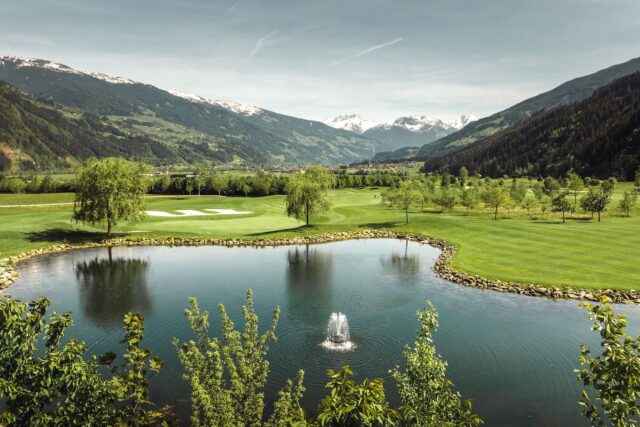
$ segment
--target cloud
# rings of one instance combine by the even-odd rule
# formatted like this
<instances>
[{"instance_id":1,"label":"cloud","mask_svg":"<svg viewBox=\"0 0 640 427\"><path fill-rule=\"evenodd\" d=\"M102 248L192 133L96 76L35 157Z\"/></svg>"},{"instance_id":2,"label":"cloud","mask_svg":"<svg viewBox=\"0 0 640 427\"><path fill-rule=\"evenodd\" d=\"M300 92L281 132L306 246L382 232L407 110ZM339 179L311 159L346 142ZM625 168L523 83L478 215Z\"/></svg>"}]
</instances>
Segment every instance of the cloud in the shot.
<instances>
[{"instance_id":1,"label":"cloud","mask_svg":"<svg viewBox=\"0 0 640 427\"><path fill-rule=\"evenodd\" d=\"M279 30L275 30L270 33L264 36L259 38L256 42L253 50L248 57L252 58L259 52L278 31Z\"/></svg>"},{"instance_id":2,"label":"cloud","mask_svg":"<svg viewBox=\"0 0 640 427\"><path fill-rule=\"evenodd\" d=\"M207 35L221 23L224 19L230 15L231 15L241 2L243 0L237 0L231 7L212 24L207 29L203 34L203 37Z\"/></svg>"},{"instance_id":3,"label":"cloud","mask_svg":"<svg viewBox=\"0 0 640 427\"><path fill-rule=\"evenodd\" d=\"M371 47L359 52L344 59L331 63L328 67L333 67L344 63L350 60L358 57L363 56L372 52L392 45L403 41L403 38L398 38L391 41L377 45Z\"/></svg>"}]
</instances>

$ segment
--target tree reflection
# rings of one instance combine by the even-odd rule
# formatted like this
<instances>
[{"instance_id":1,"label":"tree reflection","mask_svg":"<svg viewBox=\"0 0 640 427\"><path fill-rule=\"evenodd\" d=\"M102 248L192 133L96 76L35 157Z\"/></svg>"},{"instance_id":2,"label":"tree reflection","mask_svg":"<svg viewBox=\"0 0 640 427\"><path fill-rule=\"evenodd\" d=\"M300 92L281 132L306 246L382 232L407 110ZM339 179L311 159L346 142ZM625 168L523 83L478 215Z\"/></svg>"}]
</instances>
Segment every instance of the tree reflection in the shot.
<instances>
[{"instance_id":1,"label":"tree reflection","mask_svg":"<svg viewBox=\"0 0 640 427\"><path fill-rule=\"evenodd\" d=\"M296 247L288 250L287 279L289 291L289 310L297 320L310 324L316 325L327 320L327 308L331 300L331 291L333 279L333 261L331 252L307 245L303 247Z\"/></svg>"},{"instance_id":2,"label":"tree reflection","mask_svg":"<svg viewBox=\"0 0 640 427\"><path fill-rule=\"evenodd\" d=\"M152 300L148 288L147 276L149 267L149 263L145 260L139 259L113 258L112 249L108 247L108 258L98 258L88 261L83 261L76 264L75 270L80 289L80 299L86 316L99 326L107 327L113 324L122 322L123 316L130 311L139 311L148 313L152 307Z\"/></svg>"},{"instance_id":3,"label":"tree reflection","mask_svg":"<svg viewBox=\"0 0 640 427\"><path fill-rule=\"evenodd\" d=\"M404 252L398 252L396 251L392 252L388 259L382 259L381 262L385 268L399 274L400 277L410 277L417 276L420 271L420 267L419 256L415 253L408 253L408 247L409 241L406 240Z\"/></svg>"}]
</instances>

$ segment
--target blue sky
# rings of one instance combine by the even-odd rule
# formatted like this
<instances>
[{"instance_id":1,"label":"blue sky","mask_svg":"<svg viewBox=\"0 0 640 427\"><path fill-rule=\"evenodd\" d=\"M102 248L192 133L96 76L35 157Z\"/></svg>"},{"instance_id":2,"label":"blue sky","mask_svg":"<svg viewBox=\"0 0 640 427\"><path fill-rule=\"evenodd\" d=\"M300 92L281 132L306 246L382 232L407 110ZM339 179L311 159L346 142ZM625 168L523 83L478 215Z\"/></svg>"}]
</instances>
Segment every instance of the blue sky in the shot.
<instances>
[{"instance_id":1,"label":"blue sky","mask_svg":"<svg viewBox=\"0 0 640 427\"><path fill-rule=\"evenodd\" d=\"M636 0L420 0L107 0L0 0L0 54L38 57L53 60L80 69L118 75L173 90L256 105L287 114L316 119L355 112L375 120L387 120L403 114L427 114L448 119L461 114L488 115L570 79L640 56L640 2Z\"/></svg>"}]
</instances>

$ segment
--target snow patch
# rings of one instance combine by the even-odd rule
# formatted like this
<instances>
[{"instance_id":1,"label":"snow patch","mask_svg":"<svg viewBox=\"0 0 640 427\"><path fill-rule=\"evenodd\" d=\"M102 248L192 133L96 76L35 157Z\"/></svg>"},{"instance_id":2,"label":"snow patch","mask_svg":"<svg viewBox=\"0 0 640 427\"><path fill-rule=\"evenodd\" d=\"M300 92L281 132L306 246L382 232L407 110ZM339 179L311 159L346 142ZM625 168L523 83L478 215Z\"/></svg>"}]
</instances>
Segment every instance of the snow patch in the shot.
<instances>
[{"instance_id":1,"label":"snow patch","mask_svg":"<svg viewBox=\"0 0 640 427\"><path fill-rule=\"evenodd\" d=\"M171 94L196 103L207 104L218 106L235 113L250 116L263 112L263 109L252 105L247 105L227 100L218 100L208 99L198 95L178 92L176 91L170 91Z\"/></svg>"},{"instance_id":2,"label":"snow patch","mask_svg":"<svg viewBox=\"0 0 640 427\"><path fill-rule=\"evenodd\" d=\"M57 72L87 76L115 84L135 84L136 82L132 80L119 77L110 76L102 73L86 72L75 69L63 64L41 59L15 56L2 56L0 59L0 64L13 63L17 68L28 67L32 67L45 69Z\"/></svg>"},{"instance_id":3,"label":"snow patch","mask_svg":"<svg viewBox=\"0 0 640 427\"><path fill-rule=\"evenodd\" d=\"M349 114L347 115L341 115L331 119L326 119L322 120L323 123L333 128L347 130L359 134L361 134L367 130L380 124L376 122L371 121L357 114Z\"/></svg>"}]
</instances>

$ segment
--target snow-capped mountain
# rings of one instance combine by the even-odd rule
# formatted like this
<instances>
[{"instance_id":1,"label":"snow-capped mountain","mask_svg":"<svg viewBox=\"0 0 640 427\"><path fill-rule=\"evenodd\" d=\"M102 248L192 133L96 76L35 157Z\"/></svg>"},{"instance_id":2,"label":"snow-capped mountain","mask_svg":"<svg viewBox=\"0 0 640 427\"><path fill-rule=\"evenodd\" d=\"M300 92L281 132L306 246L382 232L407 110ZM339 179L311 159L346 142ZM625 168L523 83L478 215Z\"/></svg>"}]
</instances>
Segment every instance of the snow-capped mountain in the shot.
<instances>
[{"instance_id":1,"label":"snow-capped mountain","mask_svg":"<svg viewBox=\"0 0 640 427\"><path fill-rule=\"evenodd\" d=\"M463 115L458 118L448 121L425 115L419 115L403 116L390 121L380 122L376 122L369 120L358 114L350 114L346 115L341 115L334 118L323 120L323 123L335 128L347 130L355 133L362 134L374 128L389 130L394 127L400 127L412 132L419 132L428 131L434 128L445 130L451 129L456 130L460 129L470 122L476 120L476 117L472 115Z\"/></svg>"},{"instance_id":2,"label":"snow-capped mountain","mask_svg":"<svg viewBox=\"0 0 640 427\"><path fill-rule=\"evenodd\" d=\"M17 67L29 67L42 68L47 70L65 73L74 74L92 77L97 79L116 84L133 84L138 83L132 80L120 77L107 75L102 73L88 72L81 71L70 67L66 65L41 59L13 56L2 56L0 59L0 65L2 65L6 62L13 63Z\"/></svg>"},{"instance_id":3,"label":"snow-capped mountain","mask_svg":"<svg viewBox=\"0 0 640 427\"><path fill-rule=\"evenodd\" d=\"M393 150L410 146L420 146L434 141L450 134L460 129L476 119L473 115L464 115L452 120L443 120L432 116L422 115L403 116L389 121L377 123L355 114L342 115L332 119L322 120L326 124L335 128L347 130L379 142L384 150Z\"/></svg>"},{"instance_id":4,"label":"snow-capped mountain","mask_svg":"<svg viewBox=\"0 0 640 427\"><path fill-rule=\"evenodd\" d=\"M322 122L327 125L337 129L341 129L360 134L373 127L379 125L379 123L365 119L365 118L357 114L349 114L347 115L341 115L331 119L324 119Z\"/></svg>"}]
</instances>

